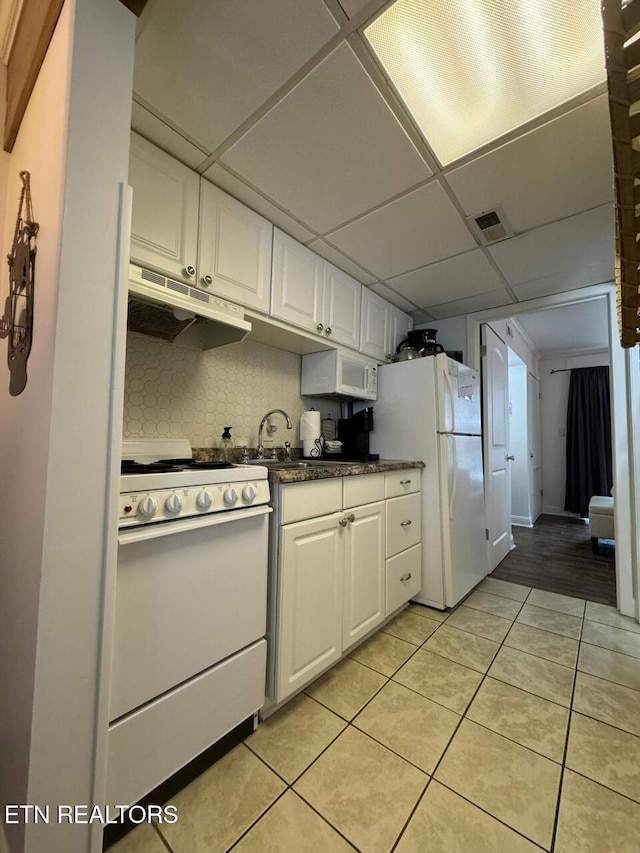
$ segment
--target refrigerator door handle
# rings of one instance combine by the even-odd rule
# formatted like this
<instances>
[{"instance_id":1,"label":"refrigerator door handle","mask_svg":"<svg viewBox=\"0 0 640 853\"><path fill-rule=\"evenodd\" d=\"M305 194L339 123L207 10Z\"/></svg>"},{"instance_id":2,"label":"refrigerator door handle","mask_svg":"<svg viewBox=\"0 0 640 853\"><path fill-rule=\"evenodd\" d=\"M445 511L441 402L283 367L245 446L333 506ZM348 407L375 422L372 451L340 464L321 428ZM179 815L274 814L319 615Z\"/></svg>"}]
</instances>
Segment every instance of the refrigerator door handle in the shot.
<instances>
[{"instance_id":1,"label":"refrigerator door handle","mask_svg":"<svg viewBox=\"0 0 640 853\"><path fill-rule=\"evenodd\" d=\"M452 459L453 463L453 481L450 494L449 507L449 518L453 520L453 510L455 501L457 484L457 461L456 438L452 435L447 435L447 440L451 439L452 443L453 451Z\"/></svg>"},{"instance_id":2,"label":"refrigerator door handle","mask_svg":"<svg viewBox=\"0 0 640 853\"><path fill-rule=\"evenodd\" d=\"M450 373L448 372L446 361L443 366L448 392L448 400L443 401L444 403L445 417L444 430L452 433L456 431L455 416L455 398L454 389ZM446 418L447 403L449 405L451 414L451 423L447 425Z\"/></svg>"}]
</instances>

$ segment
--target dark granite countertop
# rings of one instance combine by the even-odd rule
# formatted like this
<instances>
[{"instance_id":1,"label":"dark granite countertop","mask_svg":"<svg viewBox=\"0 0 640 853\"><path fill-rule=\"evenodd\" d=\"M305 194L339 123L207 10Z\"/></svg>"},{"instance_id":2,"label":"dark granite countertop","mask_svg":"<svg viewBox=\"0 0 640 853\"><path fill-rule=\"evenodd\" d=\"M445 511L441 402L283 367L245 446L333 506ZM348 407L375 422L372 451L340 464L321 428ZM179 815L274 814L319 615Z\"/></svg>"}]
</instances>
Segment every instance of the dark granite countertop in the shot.
<instances>
[{"instance_id":1,"label":"dark granite countertop","mask_svg":"<svg viewBox=\"0 0 640 853\"><path fill-rule=\"evenodd\" d=\"M330 462L324 467L320 462L314 463L307 468L293 468L269 469L269 481L273 483L286 484L304 482L347 476L378 473L389 471L420 468L424 467L424 463L420 461L379 460L374 462L346 462L342 463Z\"/></svg>"}]
</instances>

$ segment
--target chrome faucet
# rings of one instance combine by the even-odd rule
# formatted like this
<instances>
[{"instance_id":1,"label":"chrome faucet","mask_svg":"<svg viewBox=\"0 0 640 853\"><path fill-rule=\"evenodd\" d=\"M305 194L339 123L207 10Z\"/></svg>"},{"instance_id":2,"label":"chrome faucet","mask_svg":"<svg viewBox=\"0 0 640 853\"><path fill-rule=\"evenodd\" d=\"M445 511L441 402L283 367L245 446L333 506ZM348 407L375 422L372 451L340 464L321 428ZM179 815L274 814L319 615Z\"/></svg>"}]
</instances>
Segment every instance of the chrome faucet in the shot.
<instances>
[{"instance_id":1,"label":"chrome faucet","mask_svg":"<svg viewBox=\"0 0 640 853\"><path fill-rule=\"evenodd\" d=\"M274 409L267 412L263 417L260 423L258 433L258 438L257 459L264 460L263 431L265 424L270 416L277 413L282 415L286 419L287 429L292 429L293 427L291 420L287 413L281 409Z\"/></svg>"}]
</instances>

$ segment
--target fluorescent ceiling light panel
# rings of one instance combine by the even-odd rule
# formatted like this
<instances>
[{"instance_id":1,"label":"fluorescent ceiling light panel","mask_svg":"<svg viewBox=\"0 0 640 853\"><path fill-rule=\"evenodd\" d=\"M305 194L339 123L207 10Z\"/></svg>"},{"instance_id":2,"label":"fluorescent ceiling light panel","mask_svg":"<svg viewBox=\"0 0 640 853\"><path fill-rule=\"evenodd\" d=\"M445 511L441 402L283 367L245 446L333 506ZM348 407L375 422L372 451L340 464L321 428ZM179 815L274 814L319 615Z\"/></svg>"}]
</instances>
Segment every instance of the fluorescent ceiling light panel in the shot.
<instances>
[{"instance_id":1,"label":"fluorescent ceiling light panel","mask_svg":"<svg viewBox=\"0 0 640 853\"><path fill-rule=\"evenodd\" d=\"M365 35L395 87L443 166L448 164L554 108L605 80L602 25L599 0L413 0L398 0L365 29Z\"/></svg>"}]
</instances>

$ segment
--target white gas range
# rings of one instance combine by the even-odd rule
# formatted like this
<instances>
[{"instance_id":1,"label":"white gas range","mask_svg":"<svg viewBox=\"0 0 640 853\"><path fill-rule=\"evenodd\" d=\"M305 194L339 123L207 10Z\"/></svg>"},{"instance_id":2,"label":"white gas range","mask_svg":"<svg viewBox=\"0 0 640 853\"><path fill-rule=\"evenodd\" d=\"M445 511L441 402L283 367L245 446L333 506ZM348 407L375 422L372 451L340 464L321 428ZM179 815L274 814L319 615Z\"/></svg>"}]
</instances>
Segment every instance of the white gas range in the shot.
<instances>
[{"instance_id":1,"label":"white gas range","mask_svg":"<svg viewBox=\"0 0 640 853\"><path fill-rule=\"evenodd\" d=\"M155 522L172 521L179 518L202 517L212 513L244 509L269 503L268 471L263 467L238 466L227 462L194 462L188 440L154 440L144 441L124 440L122 447L122 465L119 510L119 528Z\"/></svg>"},{"instance_id":2,"label":"white gas range","mask_svg":"<svg viewBox=\"0 0 640 853\"><path fill-rule=\"evenodd\" d=\"M266 662L266 618L269 493L266 467L193 462L189 442L180 440L123 441L123 470L119 500L118 561L111 675L107 786L108 802L133 804L230 731L255 716L264 701Z\"/></svg>"}]
</instances>

